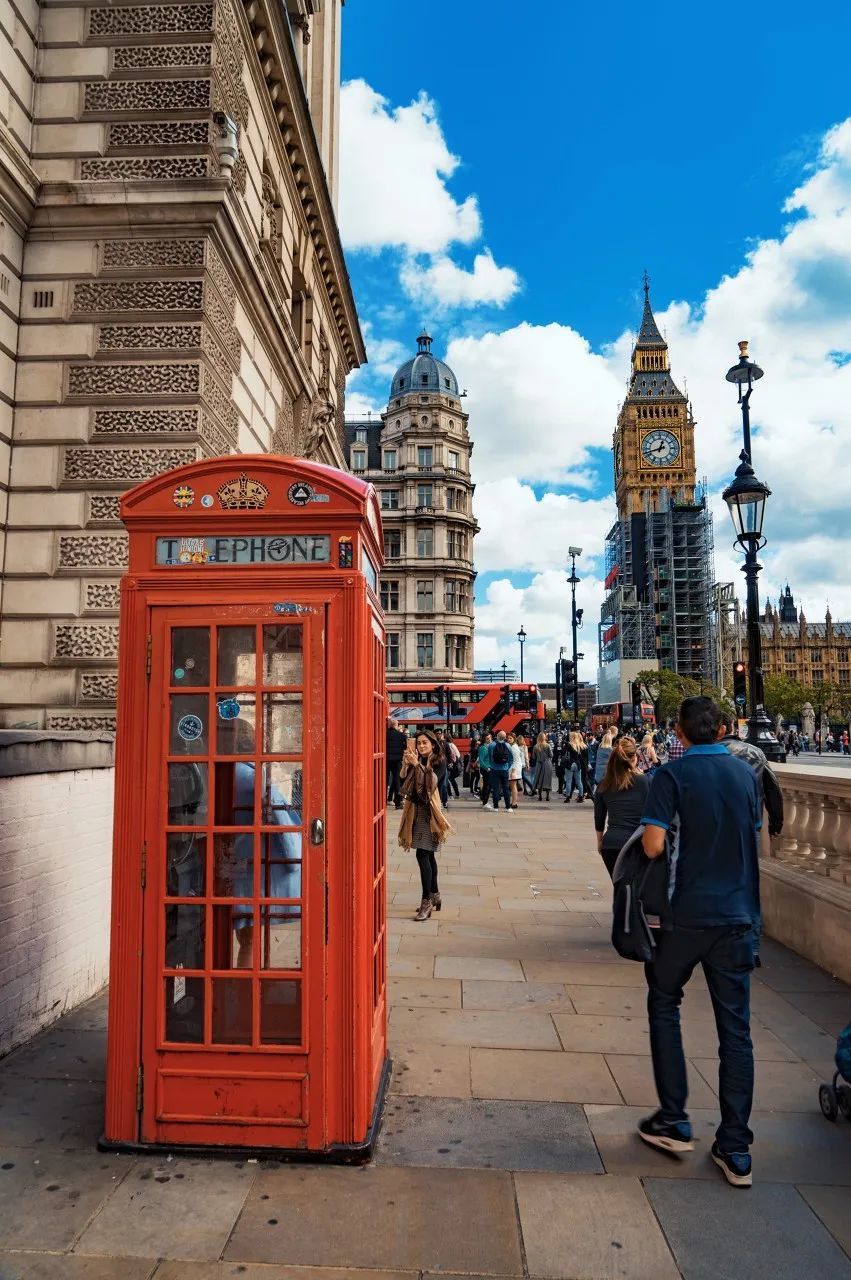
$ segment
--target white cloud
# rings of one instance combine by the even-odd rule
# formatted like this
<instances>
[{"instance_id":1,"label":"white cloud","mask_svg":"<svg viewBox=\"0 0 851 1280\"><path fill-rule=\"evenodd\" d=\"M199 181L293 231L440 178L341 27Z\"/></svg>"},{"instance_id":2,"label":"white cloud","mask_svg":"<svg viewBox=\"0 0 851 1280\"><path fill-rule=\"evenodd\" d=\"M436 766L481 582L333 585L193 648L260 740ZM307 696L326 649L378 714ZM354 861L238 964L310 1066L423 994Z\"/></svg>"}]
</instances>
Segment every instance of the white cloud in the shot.
<instances>
[{"instance_id":1,"label":"white cloud","mask_svg":"<svg viewBox=\"0 0 851 1280\"><path fill-rule=\"evenodd\" d=\"M618 402L624 384L604 357L593 352L585 339L572 328L555 323L543 326L522 323L510 329L451 341L446 359L470 394L471 434L481 442L472 462L478 481L513 475L532 481L558 484L570 470L587 466L590 447L610 447Z\"/></svg>"},{"instance_id":2,"label":"white cloud","mask_svg":"<svg viewBox=\"0 0 851 1280\"><path fill-rule=\"evenodd\" d=\"M520 289L520 278L512 268L498 266L489 250L476 254L471 271L465 270L444 254L432 258L426 267L413 258L403 264L400 276L402 287L413 301L435 307L439 310L490 304L503 307Z\"/></svg>"},{"instance_id":3,"label":"white cloud","mask_svg":"<svg viewBox=\"0 0 851 1280\"><path fill-rule=\"evenodd\" d=\"M527 634L524 650L524 676L542 682L552 682L560 645L567 645L566 656L570 656L571 634L571 608L570 591L564 570L548 569L535 575L527 586L516 586L508 579L496 579L488 585L485 601L477 605L476 618L475 663L477 668L492 666L496 670L504 660L509 667L519 670L519 647L516 634L522 625ZM580 679L595 681L597 666L597 616L602 583L595 575L582 577L577 589L577 607L584 610L583 624L578 633L578 651L585 656L579 663Z\"/></svg>"},{"instance_id":4,"label":"white cloud","mask_svg":"<svg viewBox=\"0 0 851 1280\"><path fill-rule=\"evenodd\" d=\"M436 104L424 91L408 106L393 106L362 79L347 82L341 90L341 166L339 219L344 244L348 250L395 250L401 287L413 301L438 310L475 307L485 304L504 306L520 287L519 277L512 268L498 265L487 247L476 254L470 271L455 262L448 252L453 245L472 245L482 237L482 222L475 194L458 201L447 187L462 162L451 153L438 120Z\"/></svg>"},{"instance_id":5,"label":"white cloud","mask_svg":"<svg viewBox=\"0 0 851 1280\"><path fill-rule=\"evenodd\" d=\"M481 221L475 195L456 202L445 185L461 163L449 150L438 121L434 102L423 92L408 106L393 107L363 79L347 82L341 90L340 147L341 166L339 219L346 248L377 250L392 246L414 253L440 254L452 243L470 244L481 235Z\"/></svg>"},{"instance_id":6,"label":"white cloud","mask_svg":"<svg viewBox=\"0 0 851 1280\"><path fill-rule=\"evenodd\" d=\"M532 488L513 477L477 483L475 508L481 529L475 540L475 563L480 572L504 571L508 572L537 571L560 567L566 563L568 544L581 545L585 557L590 560L602 554L604 539L616 516L614 498L584 499L571 494L545 493L538 499Z\"/></svg>"}]
</instances>

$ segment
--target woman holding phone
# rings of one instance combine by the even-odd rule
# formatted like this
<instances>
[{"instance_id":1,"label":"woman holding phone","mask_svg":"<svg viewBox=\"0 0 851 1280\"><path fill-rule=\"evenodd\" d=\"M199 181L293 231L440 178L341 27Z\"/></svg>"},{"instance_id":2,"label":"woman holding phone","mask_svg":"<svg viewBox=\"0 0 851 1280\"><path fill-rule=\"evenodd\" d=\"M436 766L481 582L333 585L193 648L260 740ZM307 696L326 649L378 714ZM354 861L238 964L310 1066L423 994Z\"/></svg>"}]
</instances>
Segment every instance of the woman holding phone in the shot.
<instances>
[{"instance_id":1,"label":"woman holding phone","mask_svg":"<svg viewBox=\"0 0 851 1280\"><path fill-rule=\"evenodd\" d=\"M404 806L398 839L402 849L415 849L421 877L422 899L414 920L426 921L434 910L440 911L442 903L438 887L437 851L451 829L444 815L440 800L438 784L438 768L443 759L438 739L428 730L423 730L408 742L403 758L400 773Z\"/></svg>"}]
</instances>

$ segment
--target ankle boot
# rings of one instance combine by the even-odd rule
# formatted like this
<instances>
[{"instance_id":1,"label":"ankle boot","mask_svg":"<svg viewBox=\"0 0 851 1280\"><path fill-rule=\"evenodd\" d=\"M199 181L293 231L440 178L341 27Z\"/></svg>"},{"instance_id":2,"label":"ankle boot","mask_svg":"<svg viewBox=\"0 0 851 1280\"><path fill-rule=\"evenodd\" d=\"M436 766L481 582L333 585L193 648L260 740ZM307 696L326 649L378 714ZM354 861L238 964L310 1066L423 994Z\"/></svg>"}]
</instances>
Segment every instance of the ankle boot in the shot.
<instances>
[{"instance_id":1,"label":"ankle boot","mask_svg":"<svg viewBox=\"0 0 851 1280\"><path fill-rule=\"evenodd\" d=\"M442 904L441 896L439 892L436 892L431 895L431 902L434 910L438 912L441 910Z\"/></svg>"},{"instance_id":2,"label":"ankle boot","mask_svg":"<svg viewBox=\"0 0 851 1280\"><path fill-rule=\"evenodd\" d=\"M414 918L415 922L420 922L428 920L432 913L432 902L431 898L423 898L419 908Z\"/></svg>"}]
</instances>

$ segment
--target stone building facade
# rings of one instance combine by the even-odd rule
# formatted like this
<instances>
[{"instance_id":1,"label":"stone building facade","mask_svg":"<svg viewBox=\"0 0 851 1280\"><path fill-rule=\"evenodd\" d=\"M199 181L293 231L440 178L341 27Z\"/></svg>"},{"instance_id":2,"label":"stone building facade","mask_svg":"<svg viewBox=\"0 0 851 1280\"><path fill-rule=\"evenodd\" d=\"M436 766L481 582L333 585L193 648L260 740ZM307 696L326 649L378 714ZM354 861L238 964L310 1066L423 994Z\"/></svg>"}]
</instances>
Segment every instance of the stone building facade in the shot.
<instances>
[{"instance_id":1,"label":"stone building facade","mask_svg":"<svg viewBox=\"0 0 851 1280\"><path fill-rule=\"evenodd\" d=\"M366 358L335 218L341 0L272 0L69 4L43 0L5 0L0 7L0 715L0 724L66 728L111 728L116 684L118 582L126 562L126 539L117 518L120 492L156 473L208 454L274 451L301 454L342 467L344 376Z\"/></svg>"},{"instance_id":2,"label":"stone building facade","mask_svg":"<svg viewBox=\"0 0 851 1280\"><path fill-rule=\"evenodd\" d=\"M474 486L469 465L473 447L454 372L431 353L432 338L424 332L419 336L417 353L400 367L392 382L388 407L379 419L352 419L346 422L347 460L351 469L373 483L379 493L384 529L385 568L380 577L381 600L386 614L387 637L386 656L388 677L400 680L469 680L473 673L474 591L473 540L479 528L473 513Z\"/></svg>"},{"instance_id":3,"label":"stone building facade","mask_svg":"<svg viewBox=\"0 0 851 1280\"><path fill-rule=\"evenodd\" d=\"M807 686L817 686L823 683L851 686L851 622L834 622L828 608L823 623L808 622L803 611L796 606L788 583L776 608L768 601L760 625L763 670L765 675L785 675Z\"/></svg>"}]
</instances>

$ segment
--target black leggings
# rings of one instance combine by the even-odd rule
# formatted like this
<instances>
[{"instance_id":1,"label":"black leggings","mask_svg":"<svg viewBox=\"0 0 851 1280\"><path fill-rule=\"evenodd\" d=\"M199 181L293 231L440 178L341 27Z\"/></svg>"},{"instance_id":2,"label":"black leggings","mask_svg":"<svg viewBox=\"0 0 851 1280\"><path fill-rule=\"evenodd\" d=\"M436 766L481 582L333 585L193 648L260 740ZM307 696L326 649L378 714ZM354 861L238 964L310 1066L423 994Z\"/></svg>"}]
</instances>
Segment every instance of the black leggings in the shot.
<instances>
[{"instance_id":1,"label":"black leggings","mask_svg":"<svg viewBox=\"0 0 851 1280\"><path fill-rule=\"evenodd\" d=\"M422 888L422 895L425 900L438 893L438 871L435 853L429 850L417 849L416 854L421 876Z\"/></svg>"}]
</instances>

